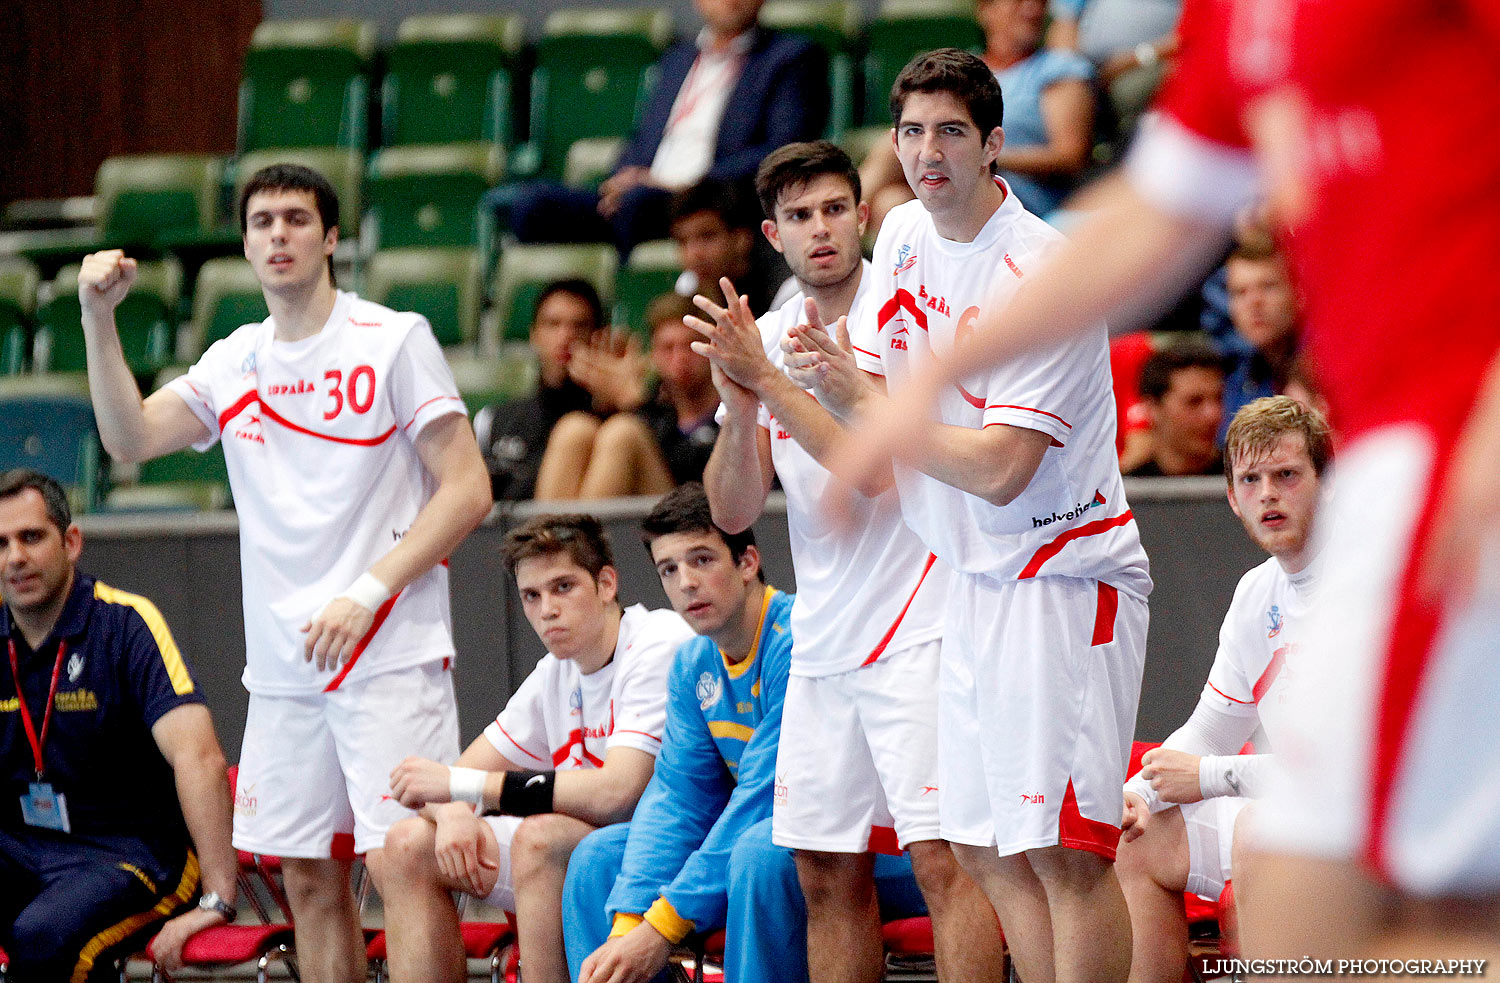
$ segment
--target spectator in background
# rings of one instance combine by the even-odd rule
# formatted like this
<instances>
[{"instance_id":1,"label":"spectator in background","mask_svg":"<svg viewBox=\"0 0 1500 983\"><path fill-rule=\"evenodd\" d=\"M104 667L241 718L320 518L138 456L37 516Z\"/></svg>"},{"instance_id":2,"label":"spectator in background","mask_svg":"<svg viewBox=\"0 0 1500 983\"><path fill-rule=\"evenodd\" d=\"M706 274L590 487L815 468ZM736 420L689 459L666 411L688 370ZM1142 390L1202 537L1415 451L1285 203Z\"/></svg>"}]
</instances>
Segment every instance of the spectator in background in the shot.
<instances>
[{"instance_id":1,"label":"spectator in background","mask_svg":"<svg viewBox=\"0 0 1500 983\"><path fill-rule=\"evenodd\" d=\"M523 242L570 241L613 241L624 258L639 241L666 237L670 194L705 178L749 182L764 155L787 142L816 138L824 130L830 101L826 57L820 48L803 39L764 30L755 25L763 0L693 0L705 25L694 40L674 44L657 64L659 79L612 175L595 191L542 182L518 189L511 207L512 232Z\"/></svg>"},{"instance_id":2,"label":"spectator in background","mask_svg":"<svg viewBox=\"0 0 1500 983\"><path fill-rule=\"evenodd\" d=\"M1190 338L1177 341L1151 354L1143 366L1140 379L1141 404L1149 424L1149 450L1147 458L1124 473L1129 477L1148 477L1220 474L1224 468L1216 441L1223 411L1225 376L1223 357L1204 341Z\"/></svg>"},{"instance_id":3,"label":"spectator in background","mask_svg":"<svg viewBox=\"0 0 1500 983\"><path fill-rule=\"evenodd\" d=\"M1099 86L1106 94L1115 117L1114 123L1122 138L1127 137L1158 87L1178 47L1177 26L1181 10L1181 0L1051 0L1050 9L1052 20L1048 32L1048 47L1079 52L1097 68Z\"/></svg>"},{"instance_id":4,"label":"spectator in background","mask_svg":"<svg viewBox=\"0 0 1500 983\"><path fill-rule=\"evenodd\" d=\"M690 345L699 336L683 323L683 317L697 312L690 300L676 294L663 294L646 308L652 343L649 362L657 378L653 385L642 366L633 381L634 396L625 395L626 384L622 380L619 410L602 421L593 413L573 412L557 423L542 460L536 486L537 500L593 499L626 495L661 494L684 482L700 480L719 430L714 418L719 402L707 359L693 352Z\"/></svg>"},{"instance_id":5,"label":"spectator in background","mask_svg":"<svg viewBox=\"0 0 1500 983\"><path fill-rule=\"evenodd\" d=\"M603 326L603 309L595 288L583 279L563 279L548 284L538 297L528 341L539 362L538 388L529 396L483 407L474 417L475 432L490 475L495 500L526 500L533 495L538 471L551 430L560 419L572 412L593 413L596 398L570 372L575 355L583 350Z\"/></svg>"},{"instance_id":6,"label":"spectator in background","mask_svg":"<svg viewBox=\"0 0 1500 983\"><path fill-rule=\"evenodd\" d=\"M719 278L727 277L750 298L753 312L764 312L785 273L784 264L777 257L774 264L782 267L783 276L779 279L769 272L770 266L754 249L758 218L746 211L743 198L732 183L706 179L674 195L669 209L669 233L680 249L684 270L675 287L675 292L686 298L698 293L723 301Z\"/></svg>"},{"instance_id":7,"label":"spectator in background","mask_svg":"<svg viewBox=\"0 0 1500 983\"><path fill-rule=\"evenodd\" d=\"M1003 129L1005 139L994 166L1030 212L1043 216L1055 211L1079 180L1090 160L1095 106L1092 66L1077 53L1041 47L1046 7L1043 0L980 0L975 11L986 38L985 63L994 71L1004 98ZM888 210L914 197L901 171L893 143L878 143L860 167L861 179L872 207L871 230L876 231Z\"/></svg>"},{"instance_id":8,"label":"spectator in background","mask_svg":"<svg viewBox=\"0 0 1500 983\"><path fill-rule=\"evenodd\" d=\"M1249 353L1236 355L1226 380L1223 419L1230 420L1240 408L1257 398L1283 393L1299 347L1302 328L1300 302L1284 257L1270 241L1246 241L1234 249L1225 265L1230 318L1237 335L1250 347Z\"/></svg>"}]
</instances>

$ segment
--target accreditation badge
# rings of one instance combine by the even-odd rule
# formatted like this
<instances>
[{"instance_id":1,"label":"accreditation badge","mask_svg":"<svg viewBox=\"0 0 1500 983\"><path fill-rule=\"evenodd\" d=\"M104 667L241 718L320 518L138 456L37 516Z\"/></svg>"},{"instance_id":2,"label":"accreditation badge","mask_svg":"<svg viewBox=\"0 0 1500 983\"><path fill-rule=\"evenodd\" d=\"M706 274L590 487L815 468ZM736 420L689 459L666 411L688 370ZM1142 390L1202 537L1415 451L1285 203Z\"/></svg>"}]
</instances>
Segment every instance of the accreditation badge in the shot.
<instances>
[{"instance_id":1,"label":"accreditation badge","mask_svg":"<svg viewBox=\"0 0 1500 983\"><path fill-rule=\"evenodd\" d=\"M23 820L29 826L67 833L71 832L65 797L62 793L58 792L47 782L34 782L29 785L29 792L20 798Z\"/></svg>"}]
</instances>

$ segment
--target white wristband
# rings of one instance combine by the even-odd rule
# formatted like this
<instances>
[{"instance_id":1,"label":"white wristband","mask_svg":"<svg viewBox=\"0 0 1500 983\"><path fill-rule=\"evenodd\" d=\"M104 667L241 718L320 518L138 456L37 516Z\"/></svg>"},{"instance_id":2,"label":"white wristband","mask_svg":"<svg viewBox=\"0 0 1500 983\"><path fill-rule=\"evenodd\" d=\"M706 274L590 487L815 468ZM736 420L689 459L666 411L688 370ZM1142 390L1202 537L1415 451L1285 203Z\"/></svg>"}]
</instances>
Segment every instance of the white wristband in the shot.
<instances>
[{"instance_id":1,"label":"white wristband","mask_svg":"<svg viewBox=\"0 0 1500 983\"><path fill-rule=\"evenodd\" d=\"M482 770L455 766L450 767L449 789L451 800L455 802L464 802L477 805L482 803L487 773Z\"/></svg>"},{"instance_id":2,"label":"white wristband","mask_svg":"<svg viewBox=\"0 0 1500 983\"><path fill-rule=\"evenodd\" d=\"M367 609L373 613L392 596L392 592L380 580L367 571L363 574L340 595Z\"/></svg>"},{"instance_id":3,"label":"white wristband","mask_svg":"<svg viewBox=\"0 0 1500 983\"><path fill-rule=\"evenodd\" d=\"M1199 774L1200 794L1205 798L1241 795L1240 783L1236 772L1237 756L1210 756L1206 755L1200 758L1200 770Z\"/></svg>"}]
</instances>

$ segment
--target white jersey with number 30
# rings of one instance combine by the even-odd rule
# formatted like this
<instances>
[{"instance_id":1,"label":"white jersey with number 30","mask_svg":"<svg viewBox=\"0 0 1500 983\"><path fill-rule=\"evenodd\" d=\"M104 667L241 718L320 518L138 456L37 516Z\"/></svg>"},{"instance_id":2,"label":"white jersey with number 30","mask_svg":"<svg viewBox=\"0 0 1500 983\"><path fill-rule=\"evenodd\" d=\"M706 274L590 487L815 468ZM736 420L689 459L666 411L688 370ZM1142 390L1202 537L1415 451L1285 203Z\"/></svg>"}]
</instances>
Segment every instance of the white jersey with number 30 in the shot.
<instances>
[{"instance_id":1,"label":"white jersey with number 30","mask_svg":"<svg viewBox=\"0 0 1500 983\"><path fill-rule=\"evenodd\" d=\"M420 315L393 311L341 291L322 331L295 343L275 340L273 319L246 325L212 346L188 373L167 383L210 431L194 448L202 451L222 439L240 530L246 651L245 686L266 696L316 693L378 673L452 657L447 568L440 564L419 577L377 611L374 625L346 666L333 673L304 660L302 625L398 543L435 489L416 452L414 439L430 421L466 411L430 327Z\"/></svg>"},{"instance_id":2,"label":"white jersey with number 30","mask_svg":"<svg viewBox=\"0 0 1500 983\"><path fill-rule=\"evenodd\" d=\"M1102 325L1080 338L1011 358L950 388L940 396L938 417L946 424L977 429L1002 424L1046 433L1052 442L1033 478L1020 495L1003 508L900 464L895 471L906 521L938 556L959 571L1003 581L1050 575L1100 580L1144 599L1151 589L1147 560L1125 494L1114 449L1115 417L1106 332ZM977 324L983 311L1005 305L1063 237L1031 212L1007 188L1004 201L970 243L941 237L920 200L893 208L882 226L873 256L874 302L850 331L859 367L886 376L891 392L897 392L917 366L952 351L958 339Z\"/></svg>"}]
</instances>

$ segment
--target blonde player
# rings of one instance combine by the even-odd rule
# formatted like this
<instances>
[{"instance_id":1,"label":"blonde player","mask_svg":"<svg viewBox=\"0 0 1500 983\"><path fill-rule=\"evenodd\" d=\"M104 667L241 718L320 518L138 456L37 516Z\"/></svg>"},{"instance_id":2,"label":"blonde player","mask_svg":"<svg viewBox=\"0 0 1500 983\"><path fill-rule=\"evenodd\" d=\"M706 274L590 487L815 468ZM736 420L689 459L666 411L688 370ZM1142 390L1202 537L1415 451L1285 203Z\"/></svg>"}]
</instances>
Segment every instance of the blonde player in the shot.
<instances>
[{"instance_id":1,"label":"blonde player","mask_svg":"<svg viewBox=\"0 0 1500 983\"><path fill-rule=\"evenodd\" d=\"M452 768L435 761L409 757L391 773L391 789L402 804L426 809L391 830L391 874L401 891L385 900L391 972L395 983L465 979L465 963L451 891L465 891L515 915L528 981L566 983L569 977L563 949L562 892L569 857L577 843L597 827L628 820L652 775L665 723L668 673L677 648L695 635L681 617L669 610L649 611L637 604L622 611L617 599L618 580L611 547L598 520L588 515L543 515L509 532L501 552L516 582L526 617L549 650L482 736L474 740Z\"/></svg>"},{"instance_id":2,"label":"blonde player","mask_svg":"<svg viewBox=\"0 0 1500 983\"><path fill-rule=\"evenodd\" d=\"M895 473L905 520L952 570L941 662L939 731L942 832L994 903L1022 978L1071 981L1124 980L1130 957L1128 914L1112 865L1119 834L1119 794L1133 732L1144 654L1150 577L1113 452L1114 414L1104 327L1099 324L1083 337L1005 362L943 391L936 424ZM851 332L858 367L884 376L893 396L927 364L951 349L987 310L1005 304L1060 243L1062 237L1024 209L990 168L1003 143L1000 91L982 61L962 51L945 49L915 58L899 76L892 93L895 149L918 200L891 211L877 241L872 272L879 285L873 316L855 322ZM800 340L827 368L844 358L824 335L810 331ZM851 412L870 413L885 400L867 389Z\"/></svg>"},{"instance_id":3,"label":"blonde player","mask_svg":"<svg viewBox=\"0 0 1500 983\"><path fill-rule=\"evenodd\" d=\"M122 355L113 313L135 279L136 263L116 249L87 256L78 277L91 392L103 442L114 457L135 461L222 441L239 518L249 707L236 792L234 843L241 849L282 856L304 979L318 983L364 979L364 946L345 862L331 858L334 834L351 832L380 886L384 880L381 849L389 825L409 813L386 794L389 769L413 751L444 761L456 756L458 731L449 669L453 658L445 558L490 509L485 470L452 377L425 319L392 311L335 289L331 261L338 235L338 200L325 178L305 168L279 164L255 173L239 198L244 250L260 281L271 316L214 344L189 372L143 400Z\"/></svg>"},{"instance_id":4,"label":"blonde player","mask_svg":"<svg viewBox=\"0 0 1500 983\"><path fill-rule=\"evenodd\" d=\"M1239 899L1246 898L1245 881L1236 863L1242 812L1251 799L1265 795L1272 755L1238 753L1258 727L1264 727L1272 752L1285 725L1289 680L1296 676L1303 646L1298 642L1322 566L1311 532L1332 447L1328 425L1317 413L1287 396L1256 399L1237 413L1228 430L1225 454L1229 504L1253 541L1272 556L1242 577L1220 631L1218 652L1198 704L1188 721L1143 758L1143 769L1124 786L1123 834L1117 867L1131 913L1134 955L1131 970L1132 983L1174 983L1182 977L1188 941L1181 896L1184 889L1215 901L1232 875L1237 878Z\"/></svg>"},{"instance_id":5,"label":"blonde player","mask_svg":"<svg viewBox=\"0 0 1500 983\"><path fill-rule=\"evenodd\" d=\"M748 527L760 514L774 474L786 490L793 561L799 589L792 613L794 648L777 768L773 839L793 849L808 910L809 967L813 981L880 980L884 966L871 851L906 849L934 921L939 974L949 980L999 979L1003 968L997 924L976 885L962 872L940 834L937 807L937 664L948 571L903 524L894 491L871 489L853 528L839 529L820 506L831 477L818 460L842 424L781 372L781 341L808 319L857 317L874 295L870 266L860 258L860 238L869 210L860 200L859 176L848 156L833 144L823 141L785 145L765 159L757 176L766 236L788 261L802 291L756 323L726 280L728 310L698 298L715 323L693 320L708 340L695 346L712 360L723 401L721 433L705 476L717 520L733 530Z\"/></svg>"}]
</instances>

